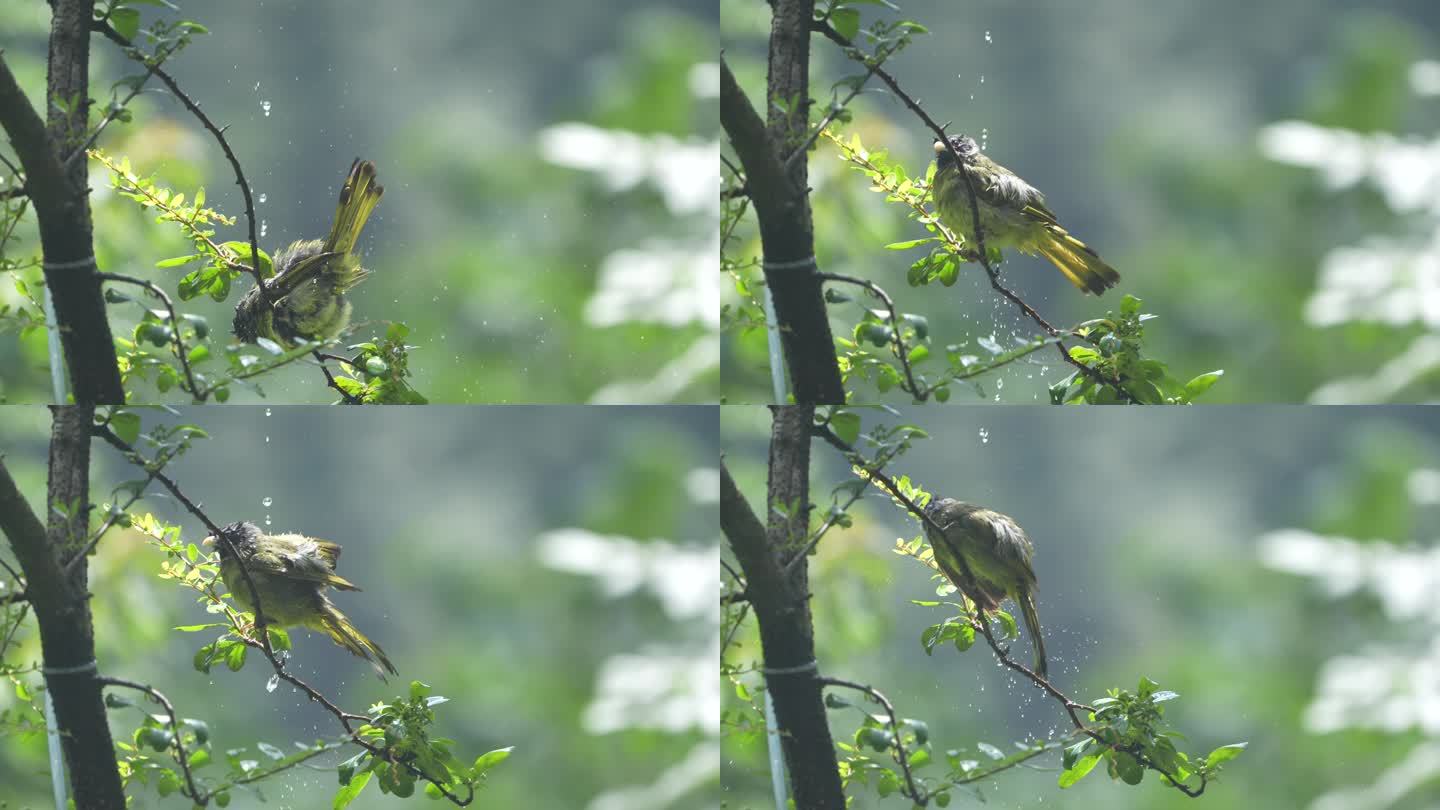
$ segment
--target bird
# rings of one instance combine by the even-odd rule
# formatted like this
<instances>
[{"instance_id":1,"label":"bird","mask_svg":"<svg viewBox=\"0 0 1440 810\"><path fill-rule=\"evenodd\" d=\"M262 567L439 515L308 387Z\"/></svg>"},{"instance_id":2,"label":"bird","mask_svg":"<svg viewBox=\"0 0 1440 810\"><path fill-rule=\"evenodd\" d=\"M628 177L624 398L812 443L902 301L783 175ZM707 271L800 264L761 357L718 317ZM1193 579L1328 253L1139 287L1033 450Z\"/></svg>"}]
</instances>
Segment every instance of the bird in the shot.
<instances>
[{"instance_id":1,"label":"bird","mask_svg":"<svg viewBox=\"0 0 1440 810\"><path fill-rule=\"evenodd\" d=\"M375 163L356 158L340 193L335 219L326 240L297 240L274 256L273 263L277 273L263 282L249 289L237 304L232 325L234 335L244 343L256 343L264 337L288 349L304 341L329 341L339 336L349 326L353 307L344 295L370 275L354 252L358 236L383 195L384 188L377 183Z\"/></svg>"},{"instance_id":2,"label":"bird","mask_svg":"<svg viewBox=\"0 0 1440 810\"><path fill-rule=\"evenodd\" d=\"M958 170L954 155L944 142L935 140L936 166L931 186L932 197L942 223L969 242L977 242L968 188L960 171L970 178L979 212L979 220L986 248L1012 247L1027 255L1042 255L1052 263L1082 292L1100 295L1119 282L1119 273L1099 257L1097 253L1062 227L1054 214L1045 204L1043 194L1018 176L982 153L973 138L958 134L947 139L961 159Z\"/></svg>"},{"instance_id":3,"label":"bird","mask_svg":"<svg viewBox=\"0 0 1440 810\"><path fill-rule=\"evenodd\" d=\"M926 523L926 532L940 570L984 614L996 610L1007 597L1019 604L1034 650L1034 671L1043 678L1049 673L1035 598L1037 580L1032 565L1034 546L1027 534L1013 518L992 510L949 498L938 498L930 501L923 509L927 517L944 531L940 535Z\"/></svg>"},{"instance_id":4,"label":"bird","mask_svg":"<svg viewBox=\"0 0 1440 810\"><path fill-rule=\"evenodd\" d=\"M301 626L327 634L336 644L369 662L383 680L386 672L398 676L396 669L379 645L360 632L324 593L328 587L359 592L359 587L334 572L341 550L338 544L294 533L266 534L251 522L236 522L219 529L223 539L210 535L202 543L217 548L220 560L220 574L236 603L256 616L256 625ZM248 571L259 602L258 611L244 572Z\"/></svg>"}]
</instances>

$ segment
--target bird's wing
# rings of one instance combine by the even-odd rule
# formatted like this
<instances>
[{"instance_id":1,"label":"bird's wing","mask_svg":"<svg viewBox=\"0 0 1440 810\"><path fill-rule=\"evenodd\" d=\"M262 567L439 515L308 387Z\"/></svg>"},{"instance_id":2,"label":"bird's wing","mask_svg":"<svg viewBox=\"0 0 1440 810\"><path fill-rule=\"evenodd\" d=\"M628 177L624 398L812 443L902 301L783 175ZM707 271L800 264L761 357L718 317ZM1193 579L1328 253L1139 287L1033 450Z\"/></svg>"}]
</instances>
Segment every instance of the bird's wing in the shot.
<instances>
[{"instance_id":1,"label":"bird's wing","mask_svg":"<svg viewBox=\"0 0 1440 810\"><path fill-rule=\"evenodd\" d=\"M269 549L263 550L252 559L267 573L291 579L325 584L344 590L360 590L356 585L334 573L334 567L340 552L340 547L336 544L296 534L272 535Z\"/></svg>"},{"instance_id":2,"label":"bird's wing","mask_svg":"<svg viewBox=\"0 0 1440 810\"><path fill-rule=\"evenodd\" d=\"M981 162L963 166L971 178L977 195L984 202L992 206L1021 210L1035 206L1038 211L1048 212L1044 205L1044 195L1016 175L985 157Z\"/></svg>"},{"instance_id":3,"label":"bird's wing","mask_svg":"<svg viewBox=\"0 0 1440 810\"><path fill-rule=\"evenodd\" d=\"M286 265L286 253L313 253L293 261L293 263L267 282L267 287L276 298L283 297L319 275L326 268L328 261L341 254L322 251L323 243L317 240L306 242L296 242L276 257L276 264Z\"/></svg>"},{"instance_id":4,"label":"bird's wing","mask_svg":"<svg viewBox=\"0 0 1440 810\"><path fill-rule=\"evenodd\" d=\"M1024 563L1016 568L1029 569L1034 546L1025 531L1011 518L1003 514L985 509L980 509L968 515L966 519L972 522L975 536L982 537L992 541L992 551L999 557L1009 562Z\"/></svg>"}]
</instances>

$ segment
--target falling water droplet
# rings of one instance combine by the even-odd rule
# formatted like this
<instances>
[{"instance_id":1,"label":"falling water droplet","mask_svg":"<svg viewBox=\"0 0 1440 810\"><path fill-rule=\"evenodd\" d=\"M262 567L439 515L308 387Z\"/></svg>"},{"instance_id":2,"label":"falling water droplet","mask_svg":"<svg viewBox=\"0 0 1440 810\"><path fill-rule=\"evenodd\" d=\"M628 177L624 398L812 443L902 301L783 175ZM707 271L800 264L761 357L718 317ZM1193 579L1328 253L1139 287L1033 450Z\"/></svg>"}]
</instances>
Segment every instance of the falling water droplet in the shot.
<instances>
[{"instance_id":1,"label":"falling water droplet","mask_svg":"<svg viewBox=\"0 0 1440 810\"><path fill-rule=\"evenodd\" d=\"M267 682L266 687L266 692L272 692L277 688L279 681L279 674L273 674Z\"/></svg>"},{"instance_id":2,"label":"falling water droplet","mask_svg":"<svg viewBox=\"0 0 1440 810\"><path fill-rule=\"evenodd\" d=\"M272 497L267 496L262 499L262 505L268 509L274 502Z\"/></svg>"},{"instance_id":3,"label":"falling water droplet","mask_svg":"<svg viewBox=\"0 0 1440 810\"><path fill-rule=\"evenodd\" d=\"M993 43L992 33L987 29L984 34L984 38L987 44Z\"/></svg>"},{"instance_id":4,"label":"falling water droplet","mask_svg":"<svg viewBox=\"0 0 1440 810\"><path fill-rule=\"evenodd\" d=\"M264 114L267 118L270 114L272 106L271 102L267 100L263 100L261 103L262 110Z\"/></svg>"},{"instance_id":5,"label":"falling water droplet","mask_svg":"<svg viewBox=\"0 0 1440 810\"><path fill-rule=\"evenodd\" d=\"M267 194L262 192L258 197L258 202L262 204L266 203L268 198Z\"/></svg>"},{"instance_id":6,"label":"falling water droplet","mask_svg":"<svg viewBox=\"0 0 1440 810\"><path fill-rule=\"evenodd\" d=\"M983 443L988 444L990 434L987 428L980 428L978 435L982 442Z\"/></svg>"},{"instance_id":7,"label":"falling water droplet","mask_svg":"<svg viewBox=\"0 0 1440 810\"><path fill-rule=\"evenodd\" d=\"M979 84L984 84L985 82L985 78L984 74L980 74Z\"/></svg>"},{"instance_id":8,"label":"falling water droplet","mask_svg":"<svg viewBox=\"0 0 1440 810\"><path fill-rule=\"evenodd\" d=\"M263 238L267 235L268 229L268 225L267 221L262 219L260 224L259 233L259 237Z\"/></svg>"},{"instance_id":9,"label":"falling water droplet","mask_svg":"<svg viewBox=\"0 0 1440 810\"><path fill-rule=\"evenodd\" d=\"M267 418L268 417L272 415L272 409L268 407L267 407L264 414Z\"/></svg>"}]
</instances>

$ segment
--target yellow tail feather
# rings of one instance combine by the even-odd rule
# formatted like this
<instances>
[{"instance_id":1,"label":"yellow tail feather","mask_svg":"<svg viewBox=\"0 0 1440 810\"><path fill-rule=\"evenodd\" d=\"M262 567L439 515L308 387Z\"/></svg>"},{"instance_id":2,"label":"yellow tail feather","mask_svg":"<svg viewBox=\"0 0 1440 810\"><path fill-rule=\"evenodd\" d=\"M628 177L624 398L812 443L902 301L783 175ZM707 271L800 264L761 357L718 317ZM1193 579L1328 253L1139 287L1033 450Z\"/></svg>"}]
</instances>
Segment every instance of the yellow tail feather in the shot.
<instances>
[{"instance_id":1,"label":"yellow tail feather","mask_svg":"<svg viewBox=\"0 0 1440 810\"><path fill-rule=\"evenodd\" d=\"M1020 593L1017 601L1021 609L1034 650L1034 666L1036 673L1043 677L1048 677L1046 656L1037 609L1034 600L1033 593L1028 592Z\"/></svg>"},{"instance_id":2,"label":"yellow tail feather","mask_svg":"<svg viewBox=\"0 0 1440 810\"><path fill-rule=\"evenodd\" d=\"M371 662L383 680L386 671L397 676L398 672L380 647L362 633L332 604L327 604L322 608L320 630L328 634L335 643L357 656Z\"/></svg>"},{"instance_id":3,"label":"yellow tail feather","mask_svg":"<svg viewBox=\"0 0 1440 810\"><path fill-rule=\"evenodd\" d=\"M1061 229L1052 227L1046 229L1046 236L1038 246L1039 252L1054 264L1072 283L1083 291L1099 295L1117 284L1120 277L1118 273L1082 242Z\"/></svg>"},{"instance_id":4,"label":"yellow tail feather","mask_svg":"<svg viewBox=\"0 0 1440 810\"><path fill-rule=\"evenodd\" d=\"M341 191L335 219L330 233L325 243L324 252L347 254L353 249L365 224L383 195L384 188L376 183L376 170L373 162L356 159L352 165L345 184Z\"/></svg>"}]
</instances>

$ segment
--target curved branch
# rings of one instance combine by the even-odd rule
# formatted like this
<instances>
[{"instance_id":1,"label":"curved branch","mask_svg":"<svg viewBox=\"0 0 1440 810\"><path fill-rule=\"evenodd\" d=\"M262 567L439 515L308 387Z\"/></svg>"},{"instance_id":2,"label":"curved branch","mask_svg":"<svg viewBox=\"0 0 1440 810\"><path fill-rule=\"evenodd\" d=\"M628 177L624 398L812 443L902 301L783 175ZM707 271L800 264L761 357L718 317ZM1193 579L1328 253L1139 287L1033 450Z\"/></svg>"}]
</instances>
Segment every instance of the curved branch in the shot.
<instances>
[{"instance_id":1,"label":"curved branch","mask_svg":"<svg viewBox=\"0 0 1440 810\"><path fill-rule=\"evenodd\" d=\"M98 274L101 279L132 284L143 288L156 297L165 305L171 325L173 347L182 367L186 381L186 388L197 401L202 402L208 397L208 391L201 391L194 377L183 341L179 320L170 297L157 285L146 280L115 273L104 272Z\"/></svg>"}]
</instances>

